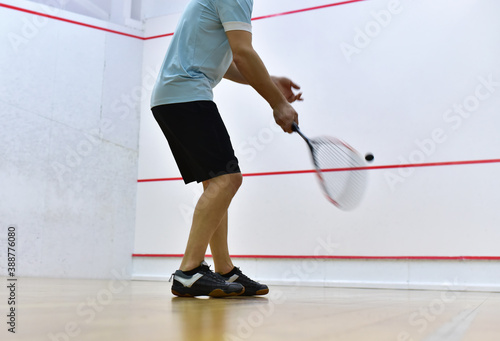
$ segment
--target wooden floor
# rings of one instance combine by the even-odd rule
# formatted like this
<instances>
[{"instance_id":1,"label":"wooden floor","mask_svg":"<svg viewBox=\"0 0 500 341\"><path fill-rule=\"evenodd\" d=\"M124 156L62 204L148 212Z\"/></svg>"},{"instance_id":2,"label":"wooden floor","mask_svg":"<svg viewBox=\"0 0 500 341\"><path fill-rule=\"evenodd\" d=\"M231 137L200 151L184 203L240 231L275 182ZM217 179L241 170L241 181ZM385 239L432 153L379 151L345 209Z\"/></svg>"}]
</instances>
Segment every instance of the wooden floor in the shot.
<instances>
[{"instance_id":1,"label":"wooden floor","mask_svg":"<svg viewBox=\"0 0 500 341\"><path fill-rule=\"evenodd\" d=\"M234 341L249 340L303 340L418 341L496 341L500 340L500 293L456 292L324 288L312 287L290 287L272 286L270 294L264 297L219 299L197 298L175 298L170 293L170 283L108 280L69 280L21 278L17 283L16 335L7 332L8 325L1 323L0 340L56 340L60 341L75 340L125 341L132 340ZM8 312L6 286L2 284L0 313L5 321Z\"/></svg>"}]
</instances>

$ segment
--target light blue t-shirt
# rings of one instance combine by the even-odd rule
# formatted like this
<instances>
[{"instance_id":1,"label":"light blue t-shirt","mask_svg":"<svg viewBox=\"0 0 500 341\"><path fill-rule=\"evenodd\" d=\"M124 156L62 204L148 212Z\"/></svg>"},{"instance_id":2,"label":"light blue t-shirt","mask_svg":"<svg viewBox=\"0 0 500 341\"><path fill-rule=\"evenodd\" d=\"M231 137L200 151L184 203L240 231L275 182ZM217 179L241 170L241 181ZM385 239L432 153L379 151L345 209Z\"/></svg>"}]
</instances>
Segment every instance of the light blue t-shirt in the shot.
<instances>
[{"instance_id":1,"label":"light blue t-shirt","mask_svg":"<svg viewBox=\"0 0 500 341\"><path fill-rule=\"evenodd\" d=\"M204 100L213 100L212 89L220 82L230 65L233 57L225 31L234 30L243 30L251 32L251 16L253 5L253 0L191 0L180 19L167 52L153 91L151 102L151 107L166 104Z\"/></svg>"}]
</instances>

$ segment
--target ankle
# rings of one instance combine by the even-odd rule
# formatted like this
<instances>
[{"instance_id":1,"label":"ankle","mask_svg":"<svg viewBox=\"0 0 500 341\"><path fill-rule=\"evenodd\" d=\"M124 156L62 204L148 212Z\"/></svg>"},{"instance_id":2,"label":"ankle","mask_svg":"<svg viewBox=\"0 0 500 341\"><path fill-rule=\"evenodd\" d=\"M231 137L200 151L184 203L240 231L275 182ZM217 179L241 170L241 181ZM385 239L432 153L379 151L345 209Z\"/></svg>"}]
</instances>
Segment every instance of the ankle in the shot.
<instances>
[{"instance_id":1,"label":"ankle","mask_svg":"<svg viewBox=\"0 0 500 341\"><path fill-rule=\"evenodd\" d=\"M228 265L226 266L220 267L216 267L215 270L216 273L223 275L225 275L231 272L234 268L234 266L232 265Z\"/></svg>"},{"instance_id":2,"label":"ankle","mask_svg":"<svg viewBox=\"0 0 500 341\"><path fill-rule=\"evenodd\" d=\"M200 267L204 260L197 262L199 261L184 261L184 259L179 268L179 270L180 270L184 272L190 271Z\"/></svg>"}]
</instances>

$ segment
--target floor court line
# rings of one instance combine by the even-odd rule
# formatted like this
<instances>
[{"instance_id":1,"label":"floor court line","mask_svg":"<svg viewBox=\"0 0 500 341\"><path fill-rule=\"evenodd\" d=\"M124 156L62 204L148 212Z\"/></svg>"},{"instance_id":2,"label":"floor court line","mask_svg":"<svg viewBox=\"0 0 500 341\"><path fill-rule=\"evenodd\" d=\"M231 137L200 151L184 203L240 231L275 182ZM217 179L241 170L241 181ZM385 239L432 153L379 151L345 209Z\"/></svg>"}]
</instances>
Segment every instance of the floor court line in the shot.
<instances>
[{"instance_id":1,"label":"floor court line","mask_svg":"<svg viewBox=\"0 0 500 341\"><path fill-rule=\"evenodd\" d=\"M467 309L463 311L457 315L451 320L445 323L435 332L429 336L422 341L454 341L463 340L464 336L468 331L470 326L476 317L478 313L478 309L481 305L473 309Z\"/></svg>"}]
</instances>

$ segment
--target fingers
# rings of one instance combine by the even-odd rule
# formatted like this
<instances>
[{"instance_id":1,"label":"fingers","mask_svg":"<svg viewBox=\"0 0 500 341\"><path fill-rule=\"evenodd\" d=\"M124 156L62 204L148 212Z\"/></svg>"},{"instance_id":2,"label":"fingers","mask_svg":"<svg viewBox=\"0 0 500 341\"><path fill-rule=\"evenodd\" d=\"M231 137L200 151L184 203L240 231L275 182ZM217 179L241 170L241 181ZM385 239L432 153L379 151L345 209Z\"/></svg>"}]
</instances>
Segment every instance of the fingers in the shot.
<instances>
[{"instance_id":1,"label":"fingers","mask_svg":"<svg viewBox=\"0 0 500 341\"><path fill-rule=\"evenodd\" d=\"M298 119L298 115L299 114L295 113L295 116L293 121L290 127L292 130L292 134L294 131L292 127L293 123L295 123L298 127L299 123Z\"/></svg>"},{"instance_id":2,"label":"fingers","mask_svg":"<svg viewBox=\"0 0 500 341\"><path fill-rule=\"evenodd\" d=\"M296 94L291 94L287 99L289 103L292 103L296 101L303 101L302 94L303 93L297 93L299 94L294 95Z\"/></svg>"},{"instance_id":3,"label":"fingers","mask_svg":"<svg viewBox=\"0 0 500 341\"><path fill-rule=\"evenodd\" d=\"M296 95L292 94L294 93L289 93L291 94L287 97L287 101L290 103L293 103L296 99Z\"/></svg>"},{"instance_id":4,"label":"fingers","mask_svg":"<svg viewBox=\"0 0 500 341\"><path fill-rule=\"evenodd\" d=\"M299 115L295 114L295 118L294 119L289 125L289 129L286 130L286 132L292 134L294 132L293 127L293 123L295 123L298 127L299 122L298 121L298 116Z\"/></svg>"},{"instance_id":5,"label":"fingers","mask_svg":"<svg viewBox=\"0 0 500 341\"><path fill-rule=\"evenodd\" d=\"M300 89L300 86L295 83L294 82L290 80L290 84L292 88L293 87L295 89Z\"/></svg>"},{"instance_id":6,"label":"fingers","mask_svg":"<svg viewBox=\"0 0 500 341\"><path fill-rule=\"evenodd\" d=\"M299 93L295 95L292 89L300 90L300 86L288 78L286 77L275 77L273 76L272 78L275 83L286 98L287 102L292 103L296 101L302 101L302 92Z\"/></svg>"},{"instance_id":7,"label":"fingers","mask_svg":"<svg viewBox=\"0 0 500 341\"><path fill-rule=\"evenodd\" d=\"M298 115L294 108L288 103L284 102L283 104L273 109L273 113L276 123L281 127L284 132L289 133L293 133L292 125L294 122L298 124Z\"/></svg>"},{"instance_id":8,"label":"fingers","mask_svg":"<svg viewBox=\"0 0 500 341\"><path fill-rule=\"evenodd\" d=\"M282 121L278 123L282 129L285 133L289 133L289 134L293 133L292 125L295 120L293 121L286 121L288 122Z\"/></svg>"},{"instance_id":9,"label":"fingers","mask_svg":"<svg viewBox=\"0 0 500 341\"><path fill-rule=\"evenodd\" d=\"M293 125L293 123L299 124L298 119L298 115L296 111L294 109L293 114L293 120L288 122L288 123L285 128L282 127L284 131L290 134L292 134L294 131L292 127Z\"/></svg>"},{"instance_id":10,"label":"fingers","mask_svg":"<svg viewBox=\"0 0 500 341\"><path fill-rule=\"evenodd\" d=\"M291 122L286 123L282 121L277 124L282 128L283 132L291 134L292 132L293 134L292 123L293 122Z\"/></svg>"},{"instance_id":11,"label":"fingers","mask_svg":"<svg viewBox=\"0 0 500 341\"><path fill-rule=\"evenodd\" d=\"M299 92L295 95L292 89L300 90L300 86L292 81L288 78L284 77L273 77L273 80L276 84L286 99L287 104L274 109L274 114L276 123L281 127L283 131L290 134L294 132L292 128L293 121L298 125L298 115L296 111L288 104L297 101L301 101L304 99L302 97L303 93Z\"/></svg>"}]
</instances>

